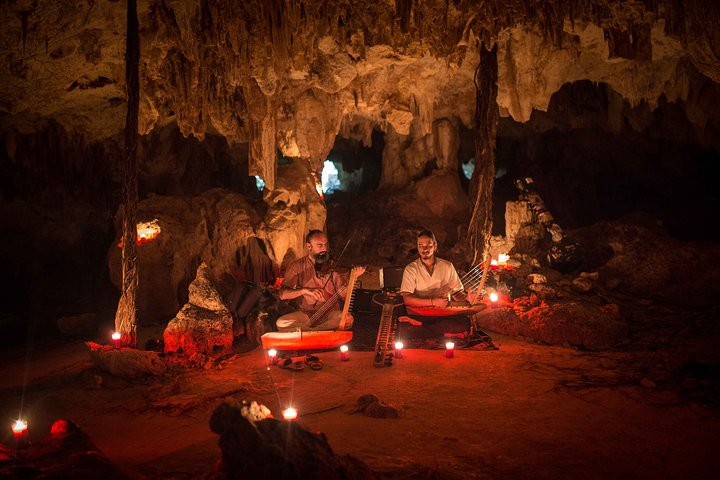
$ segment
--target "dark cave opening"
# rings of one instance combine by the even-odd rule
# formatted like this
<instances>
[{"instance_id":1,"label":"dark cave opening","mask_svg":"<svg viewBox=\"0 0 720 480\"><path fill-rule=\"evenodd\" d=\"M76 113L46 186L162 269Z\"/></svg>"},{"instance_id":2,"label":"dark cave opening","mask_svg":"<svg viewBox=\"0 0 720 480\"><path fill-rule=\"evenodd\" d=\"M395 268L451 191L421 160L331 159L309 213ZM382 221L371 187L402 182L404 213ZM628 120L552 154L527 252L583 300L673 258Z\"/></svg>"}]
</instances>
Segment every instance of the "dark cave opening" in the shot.
<instances>
[{"instance_id":1,"label":"dark cave opening","mask_svg":"<svg viewBox=\"0 0 720 480\"><path fill-rule=\"evenodd\" d=\"M504 202L517 198L518 192L514 185L516 179L529 176L533 178L549 209L564 228L577 228L639 212L646 213L660 220L672 236L685 240L720 240L720 231L714 223L707 221L706 212L720 208L720 197L714 180L720 173L720 153L715 148L697 143L682 102L668 102L662 98L654 111L644 104L632 107L623 101L620 131L613 131L608 96L616 95L608 85L587 81L565 84L552 98L547 112L534 111L529 123L521 124L507 117L501 117L498 133L493 213L494 219L493 234L504 234ZM474 157L473 132L462 128L459 156L462 165ZM644 127L640 132L632 126L639 124L638 117L644 117ZM465 189L469 185L464 175L459 173Z\"/></svg>"},{"instance_id":2,"label":"dark cave opening","mask_svg":"<svg viewBox=\"0 0 720 480\"><path fill-rule=\"evenodd\" d=\"M356 194L366 194L376 190L380 181L382 166L382 154L384 146L384 135L379 130L374 129L371 136L371 146L365 146L361 141L354 139L347 139L340 136L336 137L333 147L328 155L327 160L331 161L338 170L338 179L341 186L335 193L342 192ZM327 195L327 201L333 201L333 194Z\"/></svg>"}]
</instances>

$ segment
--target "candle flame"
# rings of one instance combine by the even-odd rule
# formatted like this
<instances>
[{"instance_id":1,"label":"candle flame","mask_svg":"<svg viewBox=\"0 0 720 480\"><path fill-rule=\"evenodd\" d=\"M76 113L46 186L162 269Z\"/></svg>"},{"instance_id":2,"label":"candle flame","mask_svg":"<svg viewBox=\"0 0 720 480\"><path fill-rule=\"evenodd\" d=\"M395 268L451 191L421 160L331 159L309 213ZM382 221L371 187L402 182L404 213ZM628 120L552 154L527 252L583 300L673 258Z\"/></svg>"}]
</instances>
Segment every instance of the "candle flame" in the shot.
<instances>
[{"instance_id":1,"label":"candle flame","mask_svg":"<svg viewBox=\"0 0 720 480\"><path fill-rule=\"evenodd\" d=\"M454 349L455 344L453 343L455 342L447 342L445 345L446 349L450 350Z\"/></svg>"},{"instance_id":2,"label":"candle flame","mask_svg":"<svg viewBox=\"0 0 720 480\"><path fill-rule=\"evenodd\" d=\"M489 296L490 299L493 303L498 301L499 297L497 293L495 292L491 292Z\"/></svg>"},{"instance_id":3,"label":"candle flame","mask_svg":"<svg viewBox=\"0 0 720 480\"><path fill-rule=\"evenodd\" d=\"M118 332L113 332L111 336L112 340L120 340L121 338L121 334Z\"/></svg>"},{"instance_id":4,"label":"candle flame","mask_svg":"<svg viewBox=\"0 0 720 480\"><path fill-rule=\"evenodd\" d=\"M24 420L18 419L13 425L12 429L14 433L20 433L25 431L28 429L28 425L26 421Z\"/></svg>"},{"instance_id":5,"label":"candle flame","mask_svg":"<svg viewBox=\"0 0 720 480\"><path fill-rule=\"evenodd\" d=\"M340 347L340 351L344 353L347 352L348 352L349 348L347 345L343 345Z\"/></svg>"},{"instance_id":6,"label":"candle flame","mask_svg":"<svg viewBox=\"0 0 720 480\"><path fill-rule=\"evenodd\" d=\"M158 236L161 232L161 228L158 222L158 219L154 219L148 222L141 222L136 225L137 238L136 245L141 245L149 242ZM122 248L122 237L118 247Z\"/></svg>"},{"instance_id":7,"label":"candle flame","mask_svg":"<svg viewBox=\"0 0 720 480\"><path fill-rule=\"evenodd\" d=\"M288 407L282 412L284 420L293 420L297 418L298 414L297 410L296 409L292 407Z\"/></svg>"},{"instance_id":8,"label":"candle flame","mask_svg":"<svg viewBox=\"0 0 720 480\"><path fill-rule=\"evenodd\" d=\"M271 349L267 352L269 357L275 357L277 354L277 350L275 349Z\"/></svg>"},{"instance_id":9,"label":"candle flame","mask_svg":"<svg viewBox=\"0 0 720 480\"><path fill-rule=\"evenodd\" d=\"M157 219L154 219L148 222L142 222L137 224L137 231L138 241L148 241L153 239L159 235L161 231L161 229Z\"/></svg>"},{"instance_id":10,"label":"candle flame","mask_svg":"<svg viewBox=\"0 0 720 480\"><path fill-rule=\"evenodd\" d=\"M400 350L403 349L404 345L402 342L399 341L394 343L396 344L394 345L396 350Z\"/></svg>"},{"instance_id":11,"label":"candle flame","mask_svg":"<svg viewBox=\"0 0 720 480\"><path fill-rule=\"evenodd\" d=\"M498 260L494 259L492 259L491 262L491 266L498 266Z\"/></svg>"}]
</instances>

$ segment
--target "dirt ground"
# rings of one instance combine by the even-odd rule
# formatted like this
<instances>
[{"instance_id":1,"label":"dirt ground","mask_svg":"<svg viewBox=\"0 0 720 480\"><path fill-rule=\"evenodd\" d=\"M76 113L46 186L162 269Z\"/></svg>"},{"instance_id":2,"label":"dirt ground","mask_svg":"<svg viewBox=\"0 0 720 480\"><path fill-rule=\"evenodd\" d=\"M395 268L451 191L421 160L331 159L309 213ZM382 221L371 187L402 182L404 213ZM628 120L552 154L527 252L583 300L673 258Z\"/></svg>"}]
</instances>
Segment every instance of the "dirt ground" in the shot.
<instances>
[{"instance_id":1,"label":"dirt ground","mask_svg":"<svg viewBox=\"0 0 720 480\"><path fill-rule=\"evenodd\" d=\"M159 379L129 382L93 372L86 346L81 341L35 345L31 352L5 351L0 356L0 415L10 425L21 407L30 424L32 440L46 435L53 420L67 417L80 425L107 456L136 478L202 479L218 458L217 436L207 427L211 412L221 402L230 398L261 401L279 417L281 406L294 405L300 412L299 422L311 430L325 433L336 453L356 456L387 478L720 478L720 457L716 454L720 431L720 418L717 408L684 400L675 391L654 386L631 368L633 354L620 352L588 353L566 348L537 345L493 335L498 351L458 351L455 358L448 360L440 350L410 350L390 368L373 368L371 351L352 351L350 361L341 363L338 352L319 353L325 368L295 372L266 366L263 352L257 349L227 360L219 369L174 371ZM374 393L384 402L403 407L401 419L378 419L350 413L359 395ZM0 441L9 444L10 428L0 432Z\"/></svg>"}]
</instances>

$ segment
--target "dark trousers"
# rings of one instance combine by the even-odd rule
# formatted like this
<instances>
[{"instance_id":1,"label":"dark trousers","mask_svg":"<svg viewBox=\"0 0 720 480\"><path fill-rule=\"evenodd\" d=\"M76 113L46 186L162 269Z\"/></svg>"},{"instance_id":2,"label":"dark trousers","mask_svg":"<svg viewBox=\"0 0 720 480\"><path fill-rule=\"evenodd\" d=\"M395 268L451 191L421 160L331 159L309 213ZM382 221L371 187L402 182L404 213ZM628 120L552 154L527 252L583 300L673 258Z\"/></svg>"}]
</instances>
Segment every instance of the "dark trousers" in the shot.
<instances>
[{"instance_id":1,"label":"dark trousers","mask_svg":"<svg viewBox=\"0 0 720 480\"><path fill-rule=\"evenodd\" d=\"M409 315L412 318L421 322L422 326L414 326L404 322L399 324L398 329L398 338L409 339L440 339L447 334L454 335L463 334L466 336L470 335L472 322L470 316L466 315L444 316L429 316ZM403 305L398 312L398 316L408 315L406 308Z\"/></svg>"},{"instance_id":2,"label":"dark trousers","mask_svg":"<svg viewBox=\"0 0 720 480\"><path fill-rule=\"evenodd\" d=\"M252 282L239 282L228 299L229 309L233 317L233 332L234 336L243 335L246 331L245 320L261 298L263 294L263 288L259 285Z\"/></svg>"}]
</instances>

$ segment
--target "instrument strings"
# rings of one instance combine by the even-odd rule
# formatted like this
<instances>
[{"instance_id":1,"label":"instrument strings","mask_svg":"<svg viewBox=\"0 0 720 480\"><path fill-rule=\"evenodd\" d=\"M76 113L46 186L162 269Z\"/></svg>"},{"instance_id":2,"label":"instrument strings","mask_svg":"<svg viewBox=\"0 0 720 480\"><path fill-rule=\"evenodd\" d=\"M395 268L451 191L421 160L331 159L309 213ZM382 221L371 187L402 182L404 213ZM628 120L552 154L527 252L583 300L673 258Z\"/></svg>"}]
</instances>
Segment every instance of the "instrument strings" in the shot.
<instances>
[{"instance_id":1,"label":"instrument strings","mask_svg":"<svg viewBox=\"0 0 720 480\"><path fill-rule=\"evenodd\" d=\"M461 279L461 283L463 284L463 289L467 290L468 289L472 290L476 289L480 282L485 269L480 267L485 263L483 261L468 271Z\"/></svg>"}]
</instances>

